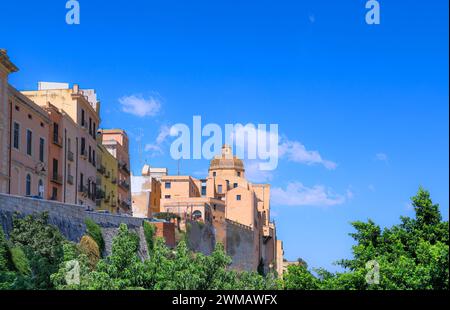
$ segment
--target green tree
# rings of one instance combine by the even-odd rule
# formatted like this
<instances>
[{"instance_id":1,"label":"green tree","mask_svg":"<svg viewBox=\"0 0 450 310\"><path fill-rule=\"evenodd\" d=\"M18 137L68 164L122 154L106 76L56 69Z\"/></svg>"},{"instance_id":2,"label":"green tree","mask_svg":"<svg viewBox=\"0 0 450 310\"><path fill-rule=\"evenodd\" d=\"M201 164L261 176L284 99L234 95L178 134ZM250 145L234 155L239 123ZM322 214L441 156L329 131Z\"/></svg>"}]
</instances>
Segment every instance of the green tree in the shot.
<instances>
[{"instance_id":1,"label":"green tree","mask_svg":"<svg viewBox=\"0 0 450 310\"><path fill-rule=\"evenodd\" d=\"M59 265L63 258L63 245L64 239L57 228L48 224L48 215L44 213L37 216L28 216L24 218L18 218L16 215L13 220L13 228L10 234L10 240L14 247L18 246L22 248L28 260L31 271L31 275L33 286L37 289L44 289L53 288L50 279L50 275L57 271Z\"/></svg>"}]
</instances>

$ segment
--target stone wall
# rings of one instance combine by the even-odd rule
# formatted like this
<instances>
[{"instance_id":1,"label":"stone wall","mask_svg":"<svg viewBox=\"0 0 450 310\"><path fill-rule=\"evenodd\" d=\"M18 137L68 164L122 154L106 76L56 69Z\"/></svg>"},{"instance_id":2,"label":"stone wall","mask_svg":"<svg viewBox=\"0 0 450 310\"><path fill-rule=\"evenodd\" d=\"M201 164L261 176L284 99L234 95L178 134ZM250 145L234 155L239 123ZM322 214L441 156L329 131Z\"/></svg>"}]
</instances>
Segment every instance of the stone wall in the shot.
<instances>
[{"instance_id":1,"label":"stone wall","mask_svg":"<svg viewBox=\"0 0 450 310\"><path fill-rule=\"evenodd\" d=\"M216 242L214 230L212 226L194 221L187 221L187 228L186 230L189 248L193 251L202 253L206 255L210 255L214 250Z\"/></svg>"},{"instance_id":2,"label":"stone wall","mask_svg":"<svg viewBox=\"0 0 450 310\"><path fill-rule=\"evenodd\" d=\"M256 271L259 263L259 246L257 238L255 238L255 231L250 227L229 220L225 220L226 232L226 252L232 259L232 263L230 267L233 269L243 271Z\"/></svg>"},{"instance_id":3,"label":"stone wall","mask_svg":"<svg viewBox=\"0 0 450 310\"><path fill-rule=\"evenodd\" d=\"M85 222L86 218L90 218L102 228L102 232L105 243L105 254L107 255L111 252L112 240L117 233L118 228L122 222L127 225L129 229L135 231L140 237L140 247L139 254L141 258L147 257L147 249L142 225L145 219L108 214L91 212L87 212L83 206L65 204L58 202L1 194L0 195L0 221L4 232L8 235L12 228L13 224L13 217L16 212L21 216L25 216L47 212L49 217L49 224L56 226L60 231L64 237L73 242L78 242L86 232L86 227Z\"/></svg>"}]
</instances>

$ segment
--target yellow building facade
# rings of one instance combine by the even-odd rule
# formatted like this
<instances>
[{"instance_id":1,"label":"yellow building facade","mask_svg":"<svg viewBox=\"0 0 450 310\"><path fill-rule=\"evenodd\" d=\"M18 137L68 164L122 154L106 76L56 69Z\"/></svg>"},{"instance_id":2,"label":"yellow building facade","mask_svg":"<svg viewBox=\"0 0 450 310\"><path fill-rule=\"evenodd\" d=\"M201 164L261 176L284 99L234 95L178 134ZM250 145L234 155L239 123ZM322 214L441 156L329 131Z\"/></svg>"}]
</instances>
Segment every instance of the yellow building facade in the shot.
<instances>
[{"instance_id":1,"label":"yellow building facade","mask_svg":"<svg viewBox=\"0 0 450 310\"><path fill-rule=\"evenodd\" d=\"M112 213L117 213L118 209L118 161L102 144L102 139L100 134L97 138L98 143L97 144L98 163L97 168L97 196L96 203L99 210L103 210Z\"/></svg>"}]
</instances>

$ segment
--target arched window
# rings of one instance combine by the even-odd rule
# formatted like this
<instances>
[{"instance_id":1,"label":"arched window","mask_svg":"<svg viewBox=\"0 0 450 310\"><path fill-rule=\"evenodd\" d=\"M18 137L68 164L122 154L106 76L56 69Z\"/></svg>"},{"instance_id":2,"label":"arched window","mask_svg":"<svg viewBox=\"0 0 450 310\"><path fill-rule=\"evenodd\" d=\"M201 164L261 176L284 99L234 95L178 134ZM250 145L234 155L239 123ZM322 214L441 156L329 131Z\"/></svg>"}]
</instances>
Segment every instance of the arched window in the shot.
<instances>
[{"instance_id":1,"label":"arched window","mask_svg":"<svg viewBox=\"0 0 450 310\"><path fill-rule=\"evenodd\" d=\"M43 198L44 194L44 187L42 179L40 179L38 183L38 193L39 197Z\"/></svg>"},{"instance_id":2,"label":"arched window","mask_svg":"<svg viewBox=\"0 0 450 310\"><path fill-rule=\"evenodd\" d=\"M26 195L29 196L31 195L31 176L32 175L28 174L26 176Z\"/></svg>"},{"instance_id":3,"label":"arched window","mask_svg":"<svg viewBox=\"0 0 450 310\"><path fill-rule=\"evenodd\" d=\"M196 220L201 220L202 218L202 212L198 210L195 210L192 214L193 219Z\"/></svg>"}]
</instances>

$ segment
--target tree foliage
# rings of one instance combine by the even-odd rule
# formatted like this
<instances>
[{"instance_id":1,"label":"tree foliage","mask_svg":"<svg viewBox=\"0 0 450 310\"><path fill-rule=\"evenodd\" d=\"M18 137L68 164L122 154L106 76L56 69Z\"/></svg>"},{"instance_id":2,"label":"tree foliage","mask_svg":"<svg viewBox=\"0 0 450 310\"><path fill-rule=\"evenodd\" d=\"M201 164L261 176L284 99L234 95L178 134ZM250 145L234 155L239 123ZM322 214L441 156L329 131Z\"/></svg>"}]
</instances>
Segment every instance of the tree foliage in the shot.
<instances>
[{"instance_id":1,"label":"tree foliage","mask_svg":"<svg viewBox=\"0 0 450 310\"><path fill-rule=\"evenodd\" d=\"M349 234L356 242L352 249L353 258L336 262L347 271L339 273L330 273L322 269L315 270L317 274L316 280L311 280L312 275L307 269L297 266L290 268L284 276L285 287L297 289L355 289L359 290L370 289L393 289L398 290L411 289L416 290L449 289L449 231L448 222L443 222L438 205L432 202L429 192L420 187L418 193L410 199L416 214L415 218L401 217L401 224L388 228L382 229L372 221L362 222L358 221L351 223L356 232ZM374 270L367 267L367 262L376 262L379 272L379 281L367 283L366 277Z\"/></svg>"}]
</instances>

